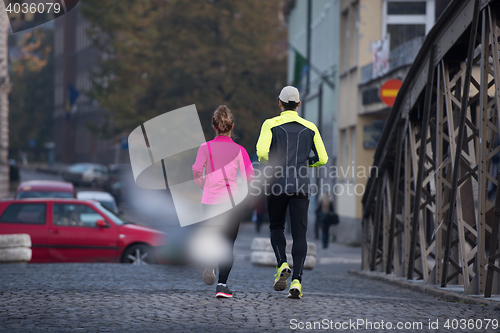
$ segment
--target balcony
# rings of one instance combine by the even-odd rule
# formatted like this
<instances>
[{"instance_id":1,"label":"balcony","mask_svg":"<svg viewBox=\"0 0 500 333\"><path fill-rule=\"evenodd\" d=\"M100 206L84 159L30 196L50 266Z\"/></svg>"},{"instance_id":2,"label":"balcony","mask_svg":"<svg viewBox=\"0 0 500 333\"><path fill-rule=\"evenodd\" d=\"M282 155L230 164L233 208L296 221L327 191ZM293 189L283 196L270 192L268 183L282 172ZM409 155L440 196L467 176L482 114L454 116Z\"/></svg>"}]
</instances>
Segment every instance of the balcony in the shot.
<instances>
[{"instance_id":1,"label":"balcony","mask_svg":"<svg viewBox=\"0 0 500 333\"><path fill-rule=\"evenodd\" d=\"M402 44L390 51L389 56L389 67L387 73L392 71L403 66L411 65L415 58L423 43L425 36L416 37ZM373 63L369 64L361 68L361 80L360 84L364 84L381 76L373 76Z\"/></svg>"}]
</instances>

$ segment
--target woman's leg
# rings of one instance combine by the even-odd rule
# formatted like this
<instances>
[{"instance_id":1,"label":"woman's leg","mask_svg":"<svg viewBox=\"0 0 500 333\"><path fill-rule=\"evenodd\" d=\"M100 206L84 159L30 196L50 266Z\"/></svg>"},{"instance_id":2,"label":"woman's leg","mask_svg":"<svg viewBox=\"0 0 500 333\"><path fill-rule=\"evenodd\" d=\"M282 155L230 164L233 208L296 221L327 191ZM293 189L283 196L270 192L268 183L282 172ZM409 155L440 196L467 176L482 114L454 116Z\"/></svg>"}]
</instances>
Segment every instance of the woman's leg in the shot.
<instances>
[{"instance_id":1,"label":"woman's leg","mask_svg":"<svg viewBox=\"0 0 500 333\"><path fill-rule=\"evenodd\" d=\"M212 254L206 262L204 262L205 268L203 275L203 281L208 285L213 285L216 281L216 276L215 271L217 264L216 254ZM198 226L198 233L201 233L200 240L206 241L206 237L212 238L216 233L217 224L216 220L217 216L209 218L202 222ZM202 211L205 216L211 216L218 207L215 205L210 205L202 204ZM211 251L211 248L207 248L203 251ZM208 241L209 245L211 243L209 239Z\"/></svg>"},{"instance_id":2,"label":"woman's leg","mask_svg":"<svg viewBox=\"0 0 500 333\"><path fill-rule=\"evenodd\" d=\"M227 225L223 232L226 240L229 246L230 253L224 261L219 263L219 276L218 283L226 284L228 277L233 265L234 259L233 251L234 247L234 243L237 237L241 218L241 210L238 206L231 211L228 212L228 218Z\"/></svg>"}]
</instances>

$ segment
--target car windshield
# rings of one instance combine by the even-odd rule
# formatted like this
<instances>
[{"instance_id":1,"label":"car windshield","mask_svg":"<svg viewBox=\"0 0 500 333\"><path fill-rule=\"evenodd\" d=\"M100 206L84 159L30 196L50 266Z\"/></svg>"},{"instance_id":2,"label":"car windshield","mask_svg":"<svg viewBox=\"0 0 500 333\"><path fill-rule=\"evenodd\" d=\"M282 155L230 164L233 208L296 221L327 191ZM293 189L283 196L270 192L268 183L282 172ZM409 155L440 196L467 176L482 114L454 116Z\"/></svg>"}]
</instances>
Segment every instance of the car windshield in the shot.
<instances>
[{"instance_id":1,"label":"car windshield","mask_svg":"<svg viewBox=\"0 0 500 333\"><path fill-rule=\"evenodd\" d=\"M113 202L109 201L103 201L99 200L99 202L103 207L112 212L116 211L115 210L115 206L114 208Z\"/></svg>"},{"instance_id":2,"label":"car windshield","mask_svg":"<svg viewBox=\"0 0 500 333\"><path fill-rule=\"evenodd\" d=\"M37 198L73 198L73 193L67 192L63 192L41 191L22 191L17 194L17 195L16 199Z\"/></svg>"},{"instance_id":3,"label":"car windshield","mask_svg":"<svg viewBox=\"0 0 500 333\"><path fill-rule=\"evenodd\" d=\"M89 165L85 164L75 164L69 168L69 171L74 172L83 172L89 168Z\"/></svg>"},{"instance_id":4,"label":"car windshield","mask_svg":"<svg viewBox=\"0 0 500 333\"><path fill-rule=\"evenodd\" d=\"M109 218L117 225L121 225L125 224L123 221L111 212L103 207L100 203L96 202L93 204L104 214Z\"/></svg>"}]
</instances>

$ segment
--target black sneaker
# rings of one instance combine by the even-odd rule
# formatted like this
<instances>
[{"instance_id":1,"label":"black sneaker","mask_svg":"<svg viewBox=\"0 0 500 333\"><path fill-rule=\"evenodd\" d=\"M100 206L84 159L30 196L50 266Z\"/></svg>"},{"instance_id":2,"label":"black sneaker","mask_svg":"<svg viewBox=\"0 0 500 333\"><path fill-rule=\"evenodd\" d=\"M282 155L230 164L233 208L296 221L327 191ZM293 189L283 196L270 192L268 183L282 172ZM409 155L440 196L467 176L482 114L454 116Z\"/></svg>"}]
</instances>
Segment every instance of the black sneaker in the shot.
<instances>
[{"instance_id":1,"label":"black sneaker","mask_svg":"<svg viewBox=\"0 0 500 333\"><path fill-rule=\"evenodd\" d=\"M217 285L216 290L216 297L219 298L229 298L233 297L233 293L227 286L221 285Z\"/></svg>"}]
</instances>

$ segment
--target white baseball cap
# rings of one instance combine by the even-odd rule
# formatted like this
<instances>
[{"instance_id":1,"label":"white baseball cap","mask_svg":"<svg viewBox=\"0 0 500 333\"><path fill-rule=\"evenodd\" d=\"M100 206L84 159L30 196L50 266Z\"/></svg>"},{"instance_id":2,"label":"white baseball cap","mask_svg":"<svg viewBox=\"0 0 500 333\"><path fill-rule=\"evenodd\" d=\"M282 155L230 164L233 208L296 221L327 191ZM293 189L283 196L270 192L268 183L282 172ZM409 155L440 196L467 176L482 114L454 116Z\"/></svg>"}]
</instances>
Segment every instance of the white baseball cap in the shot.
<instances>
[{"instance_id":1,"label":"white baseball cap","mask_svg":"<svg viewBox=\"0 0 500 333\"><path fill-rule=\"evenodd\" d=\"M280 100L285 103L293 102L298 103L300 102L300 98L298 89L292 86L285 86L281 91L279 97Z\"/></svg>"}]
</instances>

